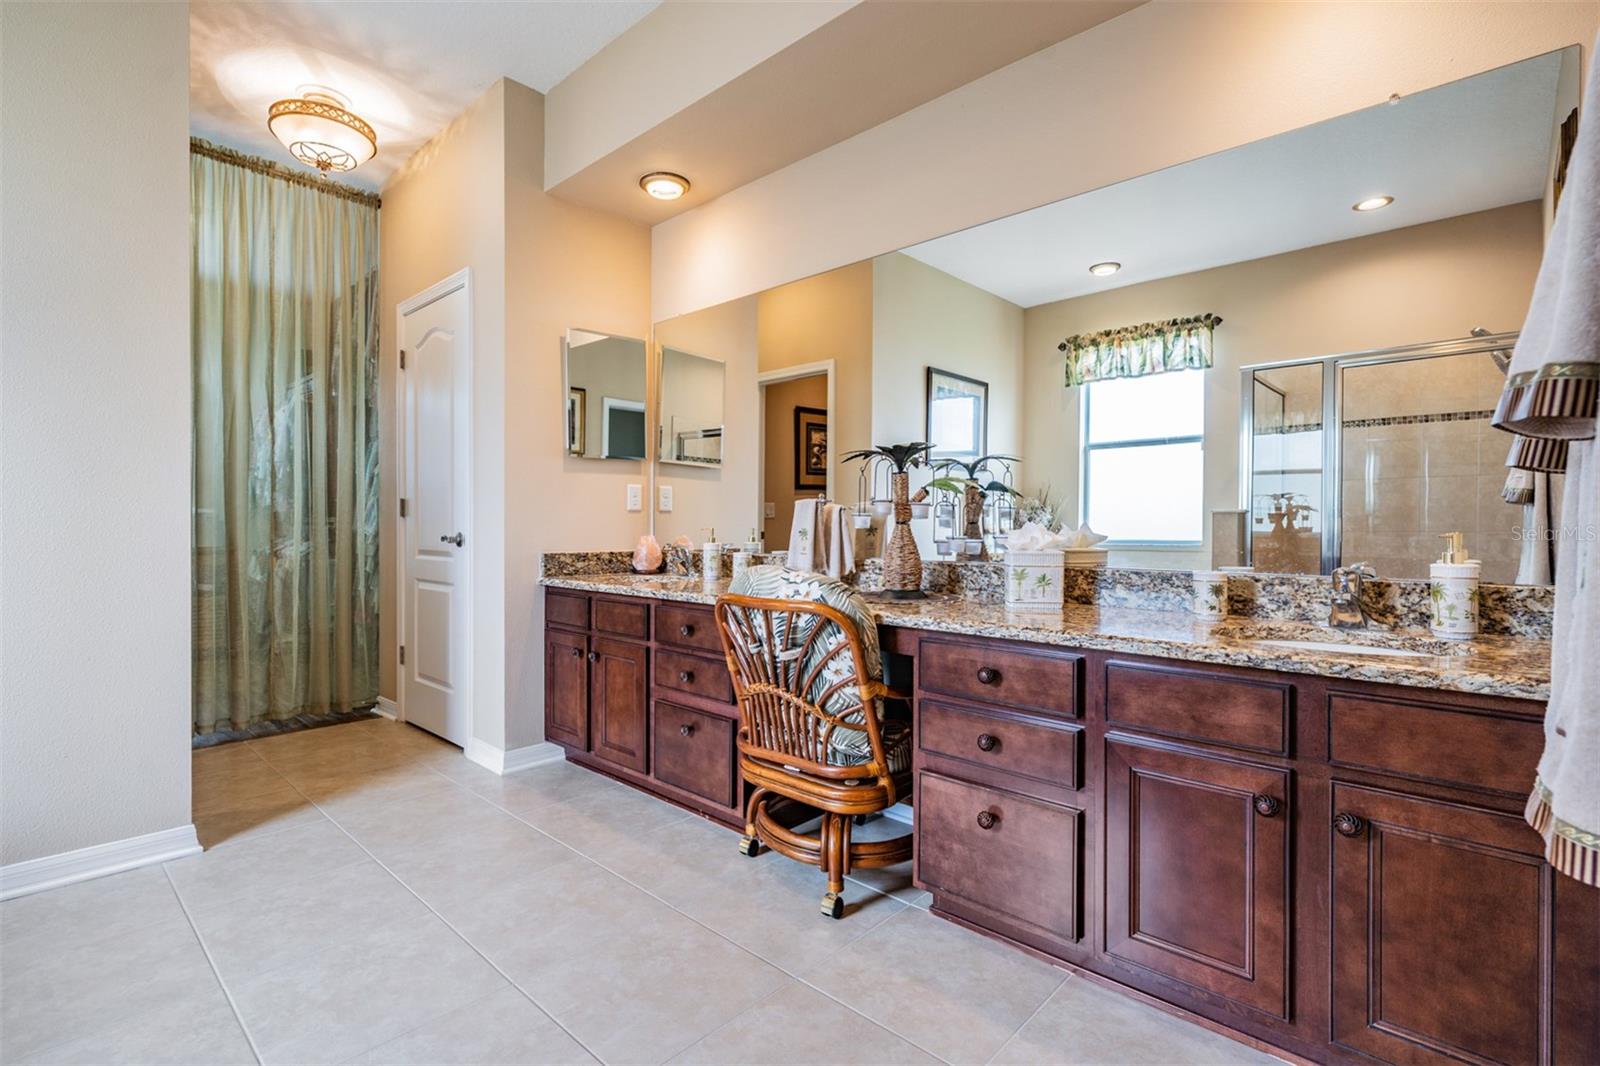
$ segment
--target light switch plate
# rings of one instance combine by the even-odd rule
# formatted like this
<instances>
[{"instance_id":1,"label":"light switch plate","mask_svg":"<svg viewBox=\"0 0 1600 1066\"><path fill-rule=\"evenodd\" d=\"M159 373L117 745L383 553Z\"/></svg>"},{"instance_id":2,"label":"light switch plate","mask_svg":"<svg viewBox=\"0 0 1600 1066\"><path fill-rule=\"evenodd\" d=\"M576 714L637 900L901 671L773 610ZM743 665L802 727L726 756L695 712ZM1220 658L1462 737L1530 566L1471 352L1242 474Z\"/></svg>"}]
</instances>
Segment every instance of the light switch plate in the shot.
<instances>
[{"instance_id":1,"label":"light switch plate","mask_svg":"<svg viewBox=\"0 0 1600 1066\"><path fill-rule=\"evenodd\" d=\"M670 485L659 485L659 499L658 508L660 512L667 513L673 511L673 487Z\"/></svg>"},{"instance_id":2,"label":"light switch plate","mask_svg":"<svg viewBox=\"0 0 1600 1066\"><path fill-rule=\"evenodd\" d=\"M630 482L626 487L626 510L630 512L638 512L642 510L642 485Z\"/></svg>"},{"instance_id":3,"label":"light switch plate","mask_svg":"<svg viewBox=\"0 0 1600 1066\"><path fill-rule=\"evenodd\" d=\"M764 517L768 519L774 519L776 516L776 507L775 502L768 501L763 503L764 513Z\"/></svg>"}]
</instances>

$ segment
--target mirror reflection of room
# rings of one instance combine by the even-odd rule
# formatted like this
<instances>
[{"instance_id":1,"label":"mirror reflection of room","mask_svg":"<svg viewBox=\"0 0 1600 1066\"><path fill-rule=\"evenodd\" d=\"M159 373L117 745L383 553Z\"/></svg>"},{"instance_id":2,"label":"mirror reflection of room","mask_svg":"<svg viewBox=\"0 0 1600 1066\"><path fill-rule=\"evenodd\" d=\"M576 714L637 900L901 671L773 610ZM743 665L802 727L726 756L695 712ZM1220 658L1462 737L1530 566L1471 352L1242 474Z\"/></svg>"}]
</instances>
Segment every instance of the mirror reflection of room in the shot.
<instances>
[{"instance_id":1,"label":"mirror reflection of room","mask_svg":"<svg viewBox=\"0 0 1600 1066\"><path fill-rule=\"evenodd\" d=\"M1488 582L1546 581L1519 530L1523 506L1505 496L1507 438L1487 421L1505 380L1495 356L1512 345L1532 291L1560 166L1558 127L1570 109L1571 51L1549 54L749 296L747 350L759 375L826 359L835 367L828 497L852 508L871 542L857 545L870 556L882 551L886 487L838 461L848 450L899 441L932 440L935 458L1007 457L993 477L945 464L912 470L910 492L931 505L911 526L923 558L970 558L965 541L960 484L1003 482L979 501L983 557L998 553L1008 531L1027 519L1104 535L1110 566L1206 570L1219 567L1316 574L1363 561L1387 577L1423 578L1447 533L1460 532ZM798 400L775 412L773 386L758 385L764 432L760 487L725 484L719 510L751 514L770 548L785 545L795 500L790 425ZM660 330L726 311L724 306L658 324ZM730 393L730 435L747 404Z\"/></svg>"},{"instance_id":2,"label":"mirror reflection of room","mask_svg":"<svg viewBox=\"0 0 1600 1066\"><path fill-rule=\"evenodd\" d=\"M641 461L646 458L646 348L643 340L571 328L564 344L564 367L566 379L566 452L575 458Z\"/></svg>"}]
</instances>

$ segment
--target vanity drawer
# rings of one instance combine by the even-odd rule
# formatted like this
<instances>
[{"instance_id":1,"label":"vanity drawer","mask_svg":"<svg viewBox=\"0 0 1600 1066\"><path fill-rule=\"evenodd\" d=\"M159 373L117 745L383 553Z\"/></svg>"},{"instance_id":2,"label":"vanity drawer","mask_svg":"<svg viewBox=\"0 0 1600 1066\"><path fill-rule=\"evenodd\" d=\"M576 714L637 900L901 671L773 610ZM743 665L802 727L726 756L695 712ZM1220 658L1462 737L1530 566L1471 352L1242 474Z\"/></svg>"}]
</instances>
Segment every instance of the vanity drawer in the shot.
<instances>
[{"instance_id":1,"label":"vanity drawer","mask_svg":"<svg viewBox=\"0 0 1600 1066\"><path fill-rule=\"evenodd\" d=\"M1106 716L1108 724L1166 736L1279 755L1289 755L1290 715L1293 688L1290 684L1227 676L1189 668L1140 664L1110 660L1106 666Z\"/></svg>"},{"instance_id":2,"label":"vanity drawer","mask_svg":"<svg viewBox=\"0 0 1600 1066\"><path fill-rule=\"evenodd\" d=\"M736 781L735 740L736 723L731 719L695 710L662 700L654 702L652 733L653 775L659 781L683 790L719 807L728 808L734 806Z\"/></svg>"},{"instance_id":3,"label":"vanity drawer","mask_svg":"<svg viewBox=\"0 0 1600 1066\"><path fill-rule=\"evenodd\" d=\"M597 631L640 640L649 639L649 604L643 601L597 598L592 601L593 628Z\"/></svg>"},{"instance_id":4,"label":"vanity drawer","mask_svg":"<svg viewBox=\"0 0 1600 1066\"><path fill-rule=\"evenodd\" d=\"M1056 720L1004 711L964 707L924 700L918 710L918 743L921 751L1052 786L1077 790L1081 785L1080 773L1082 740L1082 727Z\"/></svg>"},{"instance_id":5,"label":"vanity drawer","mask_svg":"<svg viewBox=\"0 0 1600 1066\"><path fill-rule=\"evenodd\" d=\"M919 685L924 690L959 698L1070 717L1078 717L1078 678L1082 656L1045 651L1029 651L987 643L970 643L924 637L920 644Z\"/></svg>"},{"instance_id":6,"label":"vanity drawer","mask_svg":"<svg viewBox=\"0 0 1600 1066\"><path fill-rule=\"evenodd\" d=\"M721 654L723 650L712 611L708 609L661 602L656 608L654 632L656 643L674 645Z\"/></svg>"},{"instance_id":7,"label":"vanity drawer","mask_svg":"<svg viewBox=\"0 0 1600 1066\"><path fill-rule=\"evenodd\" d=\"M584 594L547 590L545 605L547 623L578 629L587 629L589 624L589 597Z\"/></svg>"},{"instance_id":8,"label":"vanity drawer","mask_svg":"<svg viewBox=\"0 0 1600 1066\"><path fill-rule=\"evenodd\" d=\"M1421 780L1453 784L1524 797L1531 788L1544 743L1542 718L1517 716L1413 700L1378 697L1346 693L1328 694L1329 759L1333 764Z\"/></svg>"},{"instance_id":9,"label":"vanity drawer","mask_svg":"<svg viewBox=\"0 0 1600 1066\"><path fill-rule=\"evenodd\" d=\"M722 703L731 703L733 699L731 679L724 661L658 648L655 655L654 682L659 688L679 691Z\"/></svg>"},{"instance_id":10,"label":"vanity drawer","mask_svg":"<svg viewBox=\"0 0 1600 1066\"><path fill-rule=\"evenodd\" d=\"M916 843L918 879L939 897L949 896L987 912L1003 921L1058 942L1076 942L1080 937L1080 847L1082 812L1074 808L980 786L924 771L919 776Z\"/></svg>"}]
</instances>

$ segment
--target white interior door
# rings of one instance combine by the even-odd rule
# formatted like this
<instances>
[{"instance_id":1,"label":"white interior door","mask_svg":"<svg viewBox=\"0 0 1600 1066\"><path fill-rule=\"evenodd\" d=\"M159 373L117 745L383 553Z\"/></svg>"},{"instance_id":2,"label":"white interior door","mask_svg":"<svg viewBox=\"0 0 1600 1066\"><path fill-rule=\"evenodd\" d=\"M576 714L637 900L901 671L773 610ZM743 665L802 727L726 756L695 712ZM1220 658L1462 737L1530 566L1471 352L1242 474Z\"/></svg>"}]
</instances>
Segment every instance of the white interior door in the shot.
<instances>
[{"instance_id":1,"label":"white interior door","mask_svg":"<svg viewBox=\"0 0 1600 1066\"><path fill-rule=\"evenodd\" d=\"M404 486L403 618L401 679L404 719L463 747L469 734L470 543L470 293L464 277L454 278L402 305L399 336L402 355Z\"/></svg>"}]
</instances>

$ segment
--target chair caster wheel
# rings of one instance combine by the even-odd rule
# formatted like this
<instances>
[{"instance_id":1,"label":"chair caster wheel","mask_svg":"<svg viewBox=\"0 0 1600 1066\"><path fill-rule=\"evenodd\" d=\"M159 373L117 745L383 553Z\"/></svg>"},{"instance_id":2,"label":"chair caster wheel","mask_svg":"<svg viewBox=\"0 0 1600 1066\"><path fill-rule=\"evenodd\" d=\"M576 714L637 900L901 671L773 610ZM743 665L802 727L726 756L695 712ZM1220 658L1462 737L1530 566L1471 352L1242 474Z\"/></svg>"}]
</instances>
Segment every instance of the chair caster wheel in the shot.
<instances>
[{"instance_id":1,"label":"chair caster wheel","mask_svg":"<svg viewBox=\"0 0 1600 1066\"><path fill-rule=\"evenodd\" d=\"M830 892L821 897L820 911L823 915L835 919L842 919L844 912L844 901L840 895Z\"/></svg>"},{"instance_id":2,"label":"chair caster wheel","mask_svg":"<svg viewBox=\"0 0 1600 1066\"><path fill-rule=\"evenodd\" d=\"M745 836L740 839L738 846L739 852L747 857L755 857L759 854L760 846L759 841L752 837Z\"/></svg>"}]
</instances>

